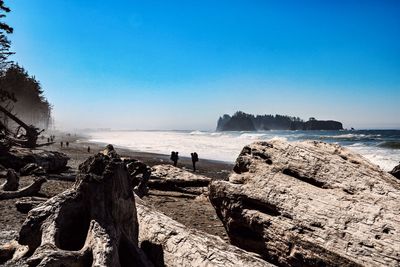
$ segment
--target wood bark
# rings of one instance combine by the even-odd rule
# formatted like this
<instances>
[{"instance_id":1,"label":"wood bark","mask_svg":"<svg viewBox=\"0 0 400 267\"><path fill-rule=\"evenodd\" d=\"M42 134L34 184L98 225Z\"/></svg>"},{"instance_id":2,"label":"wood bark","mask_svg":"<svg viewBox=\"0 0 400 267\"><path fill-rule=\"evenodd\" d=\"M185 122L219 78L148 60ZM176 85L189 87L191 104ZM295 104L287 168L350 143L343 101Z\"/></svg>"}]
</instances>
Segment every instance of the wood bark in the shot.
<instances>
[{"instance_id":1,"label":"wood bark","mask_svg":"<svg viewBox=\"0 0 400 267\"><path fill-rule=\"evenodd\" d=\"M33 183L21 189L14 191L0 191L0 200L11 199L37 195L41 189L41 186L47 181L45 177L35 177Z\"/></svg>"},{"instance_id":2,"label":"wood bark","mask_svg":"<svg viewBox=\"0 0 400 267\"><path fill-rule=\"evenodd\" d=\"M238 158L234 170L228 181L213 181L210 186L209 197L224 225L232 243L245 249L258 253L268 260L282 266L400 266L400 181L359 155L337 145L312 141L291 143L275 140L275 141L254 143L244 148Z\"/></svg>"},{"instance_id":3,"label":"wood bark","mask_svg":"<svg viewBox=\"0 0 400 267\"><path fill-rule=\"evenodd\" d=\"M52 198L29 211L28 216L19 233L18 243L9 244L0 250L0 254L14 248L14 252L2 261L11 266L21 264L26 264L30 266L110 266L114 267L125 266L152 266L151 262L147 259L145 255L138 247L138 224L135 205L135 201L130 180L124 163L117 157L113 157L109 154L105 155L99 153L85 161L80 167L76 180L72 188Z\"/></svg>"},{"instance_id":4,"label":"wood bark","mask_svg":"<svg viewBox=\"0 0 400 267\"><path fill-rule=\"evenodd\" d=\"M147 183L150 189L154 189L166 191L174 191L183 193L187 194L200 195L208 192L207 187L211 180L211 178L202 175L194 174L185 170L169 165L157 165L152 167L151 175L149 181Z\"/></svg>"},{"instance_id":5,"label":"wood bark","mask_svg":"<svg viewBox=\"0 0 400 267\"><path fill-rule=\"evenodd\" d=\"M19 177L16 172L12 169L8 169L6 172L6 182L0 186L0 190L5 191L14 191L18 190L19 184Z\"/></svg>"},{"instance_id":6,"label":"wood bark","mask_svg":"<svg viewBox=\"0 0 400 267\"><path fill-rule=\"evenodd\" d=\"M273 265L261 259L253 254L228 244L218 237L193 229L188 228L165 215L149 207L138 198L136 203L139 222L139 239L141 248L153 262L154 266L213 266L217 267L244 266L265 267Z\"/></svg>"}]
</instances>

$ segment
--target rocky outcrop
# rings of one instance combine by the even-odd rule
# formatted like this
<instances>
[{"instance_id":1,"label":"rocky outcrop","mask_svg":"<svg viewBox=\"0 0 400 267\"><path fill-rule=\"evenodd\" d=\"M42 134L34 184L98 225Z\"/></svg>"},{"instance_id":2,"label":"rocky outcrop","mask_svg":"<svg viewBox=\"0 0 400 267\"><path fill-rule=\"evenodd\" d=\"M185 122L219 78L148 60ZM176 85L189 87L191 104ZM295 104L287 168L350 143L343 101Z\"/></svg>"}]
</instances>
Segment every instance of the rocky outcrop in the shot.
<instances>
[{"instance_id":1,"label":"rocky outcrop","mask_svg":"<svg viewBox=\"0 0 400 267\"><path fill-rule=\"evenodd\" d=\"M252 266L256 267L267 266L273 266L273 265L243 250L228 244L218 237L211 235L192 229L190 229L161 213L154 210L145 205L139 198L136 201L139 223L139 239L141 248L153 262L154 266L213 266L217 267L242 266Z\"/></svg>"},{"instance_id":2,"label":"rocky outcrop","mask_svg":"<svg viewBox=\"0 0 400 267\"><path fill-rule=\"evenodd\" d=\"M211 180L211 178L202 175L194 174L191 172L180 169L171 165L157 165L152 167L150 179L147 183L150 189L154 189L166 191L174 191L191 194L199 195L207 191L207 187Z\"/></svg>"},{"instance_id":3,"label":"rocky outcrop","mask_svg":"<svg viewBox=\"0 0 400 267\"><path fill-rule=\"evenodd\" d=\"M17 171L26 166L27 164L34 163L41 167L48 173L54 173L63 171L65 169L69 159L69 157L63 153L54 151L47 151L43 150L12 147L9 151L0 155L0 164L7 168L11 168Z\"/></svg>"},{"instance_id":4,"label":"rocky outcrop","mask_svg":"<svg viewBox=\"0 0 400 267\"><path fill-rule=\"evenodd\" d=\"M232 118L221 126L217 126L218 129L219 127L221 131L255 131L256 129L253 122L251 118L247 117L241 117L233 116Z\"/></svg>"},{"instance_id":5,"label":"rocky outcrop","mask_svg":"<svg viewBox=\"0 0 400 267\"><path fill-rule=\"evenodd\" d=\"M295 117L283 115L257 115L249 114L239 111L232 116L226 114L219 118L217 124L217 131L244 131L267 130L342 130L343 126L341 122L330 120L325 121L323 120L316 120L315 118L311 118L306 122L298 117Z\"/></svg>"},{"instance_id":6,"label":"rocky outcrop","mask_svg":"<svg viewBox=\"0 0 400 267\"><path fill-rule=\"evenodd\" d=\"M232 243L244 249L258 253L268 260L282 266L400 266L400 182L396 179L359 155L337 145L312 141L292 143L277 140L268 142L258 142L244 148L237 159L234 172L227 181L213 181L210 185L209 197L219 216L223 222Z\"/></svg>"},{"instance_id":7,"label":"rocky outcrop","mask_svg":"<svg viewBox=\"0 0 400 267\"><path fill-rule=\"evenodd\" d=\"M393 170L389 172L391 174L397 178L400 179L400 164L398 165L397 166L393 168Z\"/></svg>"},{"instance_id":8,"label":"rocky outcrop","mask_svg":"<svg viewBox=\"0 0 400 267\"><path fill-rule=\"evenodd\" d=\"M315 120L310 120L304 123L303 126L303 130L342 130L343 128L343 126L341 122L330 120L325 121L323 120L317 120L313 119Z\"/></svg>"},{"instance_id":9,"label":"rocky outcrop","mask_svg":"<svg viewBox=\"0 0 400 267\"><path fill-rule=\"evenodd\" d=\"M110 153L105 155L98 153L79 166L80 171L72 188L52 198L29 211L28 216L19 233L18 241L14 241L5 245L0 248L0 264L4 263L10 266L26 265L33 266L153 266L138 246L138 223L134 197L129 176L124 163L117 157ZM24 210L30 209L27 205Z\"/></svg>"}]
</instances>

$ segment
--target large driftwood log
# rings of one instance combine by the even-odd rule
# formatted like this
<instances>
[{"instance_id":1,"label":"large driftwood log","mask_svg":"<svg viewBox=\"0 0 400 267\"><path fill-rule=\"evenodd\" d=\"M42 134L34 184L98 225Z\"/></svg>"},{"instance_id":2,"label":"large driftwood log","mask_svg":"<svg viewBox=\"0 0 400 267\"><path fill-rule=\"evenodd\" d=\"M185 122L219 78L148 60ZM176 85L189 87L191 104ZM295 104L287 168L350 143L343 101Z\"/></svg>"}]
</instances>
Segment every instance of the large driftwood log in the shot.
<instances>
[{"instance_id":1,"label":"large driftwood log","mask_svg":"<svg viewBox=\"0 0 400 267\"><path fill-rule=\"evenodd\" d=\"M14 191L18 190L19 184L19 177L16 172L12 169L8 169L6 172L6 182L0 186L0 190L7 191Z\"/></svg>"},{"instance_id":2,"label":"large driftwood log","mask_svg":"<svg viewBox=\"0 0 400 267\"><path fill-rule=\"evenodd\" d=\"M310 141L306 142L292 143L277 141L254 143L244 148L238 158L234 169L235 173L230 176L229 181L213 181L210 185L210 199L225 226L232 243L245 249L259 253L270 261L282 266L400 266L400 182L395 178L357 154L337 145Z\"/></svg>"},{"instance_id":3,"label":"large driftwood log","mask_svg":"<svg viewBox=\"0 0 400 267\"><path fill-rule=\"evenodd\" d=\"M50 199L44 203L31 210L19 233L18 243L12 243L0 249L0 253L9 257L2 257L10 266L17 264L26 264L33 266L152 266L151 262L147 260L146 256L138 247L138 224L134 198L130 181L125 165L119 158L113 158L103 154L97 154L81 164L80 171L72 188ZM15 252L6 254L10 250Z\"/></svg>"},{"instance_id":4,"label":"large driftwood log","mask_svg":"<svg viewBox=\"0 0 400 267\"><path fill-rule=\"evenodd\" d=\"M0 154L0 164L7 168L11 168L17 171L26 166L27 164L34 163L41 167L48 173L56 173L65 170L68 162L69 158L66 154L60 152L35 149L20 148L16 147L12 147L7 153Z\"/></svg>"},{"instance_id":5,"label":"large driftwood log","mask_svg":"<svg viewBox=\"0 0 400 267\"><path fill-rule=\"evenodd\" d=\"M137 198L136 203L139 222L139 239L141 247L156 266L225 266L252 266L256 267L267 266L273 266L273 265L259 258L254 255L236 247L225 243L221 238L188 228L163 214L152 209L145 205L143 201Z\"/></svg>"},{"instance_id":6,"label":"large driftwood log","mask_svg":"<svg viewBox=\"0 0 400 267\"><path fill-rule=\"evenodd\" d=\"M14 191L0 191L0 200L11 199L25 197L30 196L34 196L38 194L40 190L42 185L47 181L45 177L35 177L33 183L21 189Z\"/></svg>"},{"instance_id":7,"label":"large driftwood log","mask_svg":"<svg viewBox=\"0 0 400 267\"><path fill-rule=\"evenodd\" d=\"M168 191L175 191L184 193L189 194L199 195L207 192L207 187L211 180L211 178L189 172L173 166L171 165L157 165L152 167L152 172L149 181L147 183L150 189L154 189Z\"/></svg>"}]
</instances>

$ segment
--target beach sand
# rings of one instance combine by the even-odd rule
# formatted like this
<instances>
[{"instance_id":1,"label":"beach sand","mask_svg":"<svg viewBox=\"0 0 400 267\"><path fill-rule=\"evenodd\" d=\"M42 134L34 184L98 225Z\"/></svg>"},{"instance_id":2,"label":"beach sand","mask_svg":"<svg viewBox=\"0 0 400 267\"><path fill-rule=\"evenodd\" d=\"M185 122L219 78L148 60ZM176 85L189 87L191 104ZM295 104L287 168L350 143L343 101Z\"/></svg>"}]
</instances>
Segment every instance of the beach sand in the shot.
<instances>
[{"instance_id":1,"label":"beach sand","mask_svg":"<svg viewBox=\"0 0 400 267\"><path fill-rule=\"evenodd\" d=\"M185 197L182 194L164 191L150 190L149 195L144 197L143 200L156 209L162 212L168 216L189 227L215 235L227 240L227 236L223 226L210 202L205 198L201 200ZM46 147L43 149L63 152L70 157L68 164L71 172L76 172L80 163L81 163L89 157L104 149L105 144L99 144L87 142L81 137L63 135L56 137L56 143ZM3 244L16 236L26 216L16 210L15 203L18 199L0 201L0 225L2 226L0 230L0 244ZM228 163L209 160L204 160L200 158L200 160L197 165L198 173L216 179L226 179L232 169L233 165ZM159 164L171 164L169 155L132 151L132 150L116 147L117 152L123 157L129 157L137 159L151 166ZM62 192L71 186L74 182L49 179L47 183L44 184L40 193L46 196L50 197ZM178 167L191 171L191 158L181 157L178 163ZM31 177L21 177L20 184L20 188L31 183ZM67 140L70 143L68 148L64 145ZM89 145L91 149L91 153L86 152ZM0 178L0 183L3 183L6 179ZM64 146L59 145L62 139Z\"/></svg>"}]
</instances>

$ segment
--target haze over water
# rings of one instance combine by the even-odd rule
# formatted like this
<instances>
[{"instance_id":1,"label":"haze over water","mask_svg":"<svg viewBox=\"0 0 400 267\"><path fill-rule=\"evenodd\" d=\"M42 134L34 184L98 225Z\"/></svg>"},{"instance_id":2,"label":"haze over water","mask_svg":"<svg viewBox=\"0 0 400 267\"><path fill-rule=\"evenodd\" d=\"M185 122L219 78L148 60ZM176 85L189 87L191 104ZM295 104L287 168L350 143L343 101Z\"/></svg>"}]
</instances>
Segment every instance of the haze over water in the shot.
<instances>
[{"instance_id":1,"label":"haze over water","mask_svg":"<svg viewBox=\"0 0 400 267\"><path fill-rule=\"evenodd\" d=\"M178 151L181 157L190 157L190 153L197 152L200 158L230 162L234 162L243 147L255 141L269 140L275 138L285 139L289 141L314 140L340 144L364 156L372 162L380 166L383 170L388 171L398 164L400 160L400 130L362 130L358 131L268 131L246 132L225 132L203 131L113 131L93 132L89 134L91 141L95 142L108 143L138 151L168 154L172 151Z\"/></svg>"}]
</instances>

